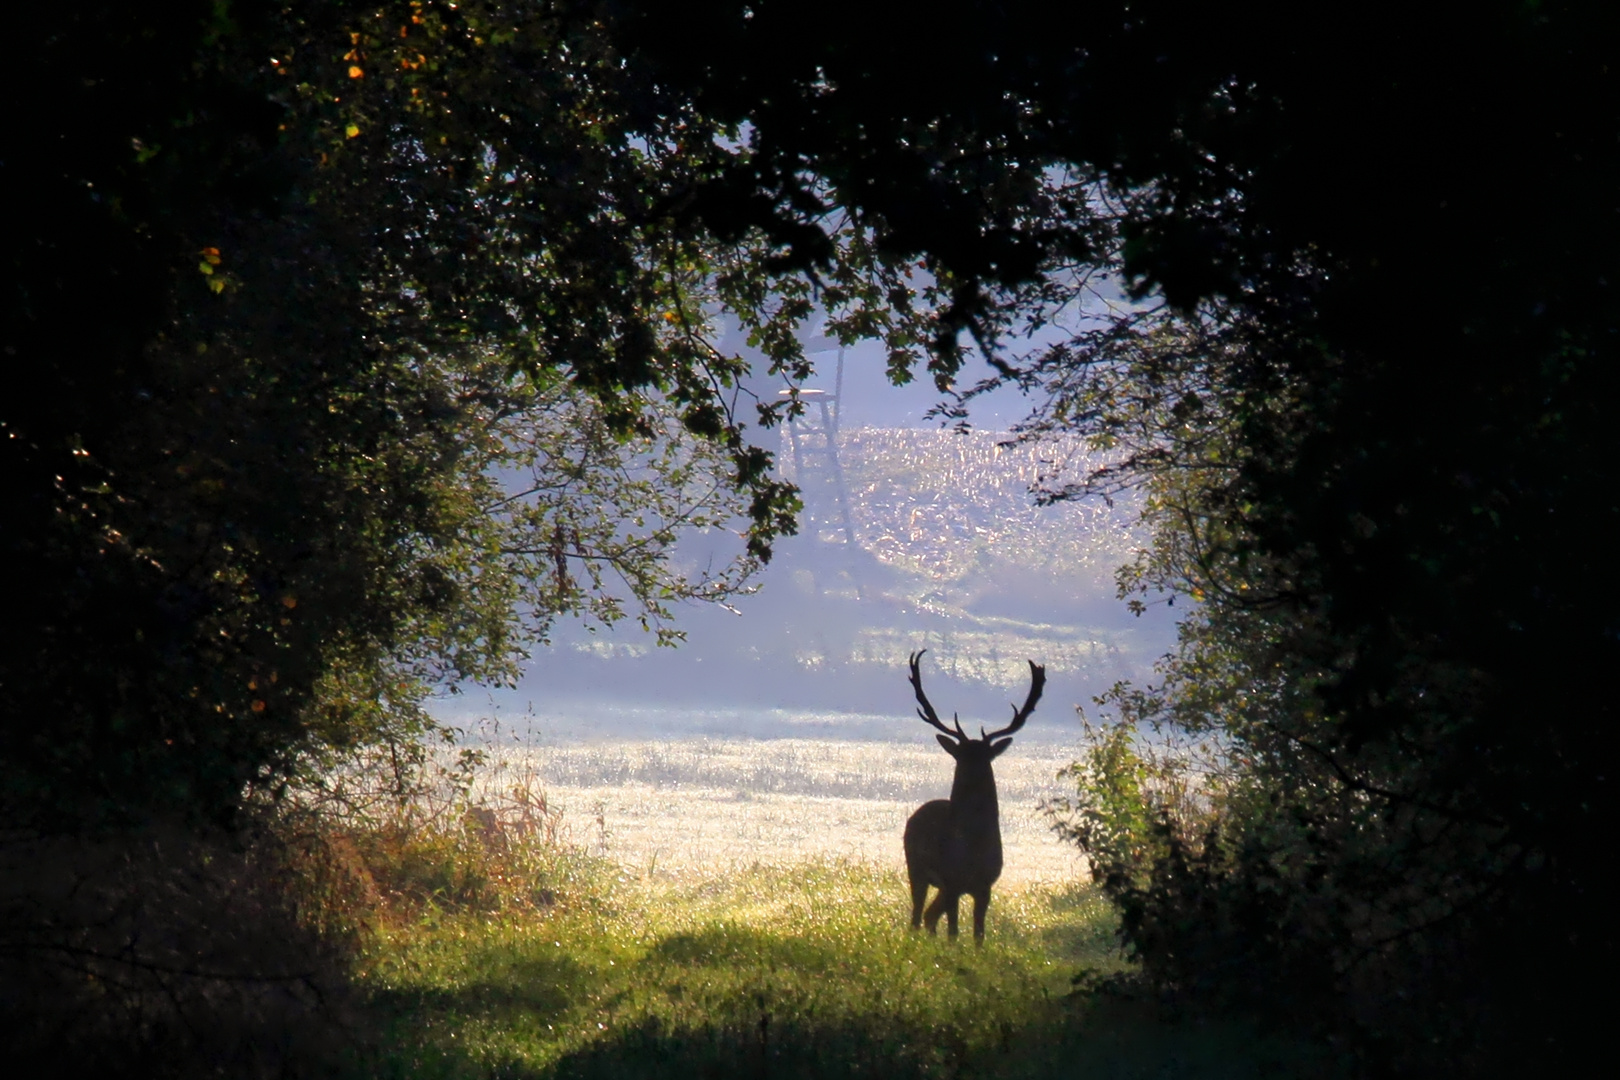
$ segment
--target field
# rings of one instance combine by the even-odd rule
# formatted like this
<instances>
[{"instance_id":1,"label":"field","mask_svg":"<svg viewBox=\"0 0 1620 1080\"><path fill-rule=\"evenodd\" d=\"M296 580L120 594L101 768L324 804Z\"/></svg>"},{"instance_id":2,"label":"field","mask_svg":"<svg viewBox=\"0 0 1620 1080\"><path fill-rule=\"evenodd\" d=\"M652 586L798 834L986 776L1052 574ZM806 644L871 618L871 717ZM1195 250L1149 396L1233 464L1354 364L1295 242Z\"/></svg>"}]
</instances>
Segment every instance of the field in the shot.
<instances>
[{"instance_id":1,"label":"field","mask_svg":"<svg viewBox=\"0 0 1620 1080\"><path fill-rule=\"evenodd\" d=\"M1122 679L1148 681L1154 661L1174 644L1174 611L1155 605L1146 618L1135 618L1118 599L1115 575L1147 542L1136 497L1036 503L1030 485L1082 476L1102 462L1071 441L1001 446L1005 433L856 428L840 432L844 500L828 469L783 473L804 485L800 534L778 539L771 564L758 575L759 593L735 598L735 611L683 611L680 628L692 636L676 655L625 623L615 630L564 623L556 627L557 648L537 655L529 678L534 694L714 704L771 702L788 708L881 709L892 686L905 716L904 658L917 649L929 649L929 678L954 681L964 709L1002 706L1004 691L1027 681L1026 658L1034 658L1073 690L1070 700L1085 701ZM735 537L717 534L693 539L676 561L685 573L700 574Z\"/></svg>"},{"instance_id":2,"label":"field","mask_svg":"<svg viewBox=\"0 0 1620 1080\"><path fill-rule=\"evenodd\" d=\"M1037 507L1031 489L1057 489L1080 480L1104 462L1078 440L1054 438L1023 444L1009 443L1009 433L912 428L848 428L837 437L855 542L883 563L935 581L953 581L982 574L990 560L1032 571L1056 574L1075 587L1112 594L1112 570L1143 542L1136 499L1067 501ZM807 504L807 533L837 543L838 514L824 469L795 472L790 452L779 458L784 476L802 486Z\"/></svg>"},{"instance_id":3,"label":"field","mask_svg":"<svg viewBox=\"0 0 1620 1080\"><path fill-rule=\"evenodd\" d=\"M949 795L952 762L925 734L910 742L831 739L640 739L504 753L484 778L493 795L528 775L540 780L564 838L635 876L674 881L714 878L752 867L835 861L865 864L884 872L897 872L903 865L899 840L907 817L921 802ZM1073 754L1053 745L1016 745L996 763L1007 868L1002 885L1065 884L1077 881L1083 868L1077 850L1058 842L1037 807L1041 798L1060 793L1055 774Z\"/></svg>"},{"instance_id":4,"label":"field","mask_svg":"<svg viewBox=\"0 0 1620 1080\"><path fill-rule=\"evenodd\" d=\"M552 825L539 904L492 914L429 906L417 918L385 926L366 956L362 981L383 1020L369 1074L398 1077L645 1077L1278 1076L1319 1074L1321 1063L1298 1045L1233 1026L1170 1021L1159 1003L1097 990L1099 980L1126 967L1116 947L1112 909L1078 876L1078 859L1045 835L1034 809L1064 759L1056 748L1015 747L999 771L1009 867L994 899L986 947L911 933L897 837L911 806L948 788L949 763L936 748L864 740L625 739L557 749L523 748L495 752L473 791L494 809L539 798Z\"/></svg>"}]
</instances>

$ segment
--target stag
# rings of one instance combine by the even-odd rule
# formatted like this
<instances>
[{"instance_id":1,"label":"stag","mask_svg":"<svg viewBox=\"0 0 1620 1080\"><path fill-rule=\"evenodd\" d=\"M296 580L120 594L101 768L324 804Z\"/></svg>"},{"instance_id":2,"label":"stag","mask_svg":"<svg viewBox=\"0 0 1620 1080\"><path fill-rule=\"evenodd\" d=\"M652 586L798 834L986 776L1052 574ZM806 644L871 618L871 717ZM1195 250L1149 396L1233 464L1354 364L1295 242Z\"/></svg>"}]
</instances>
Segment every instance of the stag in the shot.
<instances>
[{"instance_id":1,"label":"stag","mask_svg":"<svg viewBox=\"0 0 1620 1080\"><path fill-rule=\"evenodd\" d=\"M913 905L910 925L916 931L926 917L929 932L935 935L940 915L946 916L949 937L957 937L959 900L964 893L974 899L974 942L982 945L991 888L1000 875L1003 865L998 806L992 761L1006 750L1035 708L1044 690L1045 670L1030 660L1031 688L1022 708L1015 706L1010 725L975 739L963 731L954 713L952 730L943 724L922 689L919 665L924 650L911 654L909 678L919 705L918 716L941 732L935 738L956 761L950 798L926 802L909 817L904 834L904 847ZM939 889L934 901L923 910L930 886Z\"/></svg>"}]
</instances>

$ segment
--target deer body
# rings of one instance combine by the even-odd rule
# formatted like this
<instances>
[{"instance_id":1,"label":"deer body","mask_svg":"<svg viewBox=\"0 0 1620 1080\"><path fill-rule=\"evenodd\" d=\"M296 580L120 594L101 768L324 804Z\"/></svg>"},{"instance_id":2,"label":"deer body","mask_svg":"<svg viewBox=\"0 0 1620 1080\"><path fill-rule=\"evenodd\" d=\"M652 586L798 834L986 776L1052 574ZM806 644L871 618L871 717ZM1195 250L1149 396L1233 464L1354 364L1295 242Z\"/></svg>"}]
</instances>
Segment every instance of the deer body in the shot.
<instances>
[{"instance_id":1,"label":"deer body","mask_svg":"<svg viewBox=\"0 0 1620 1080\"><path fill-rule=\"evenodd\" d=\"M920 687L919 652L910 657L911 680L919 705L918 716L940 730L937 741L956 761L950 799L928 801L909 817L904 834L904 847L913 904L911 927L916 930L926 921L930 933L936 933L940 915L946 916L949 936L957 936L959 901L964 894L974 898L974 940L982 944L991 888L1004 868L998 806L992 761L1011 745L1011 737L1031 715L1044 687L1044 669L1030 661L1032 688L1023 707L1014 709L1013 721L1008 727L973 739L953 719L954 731L941 723ZM932 904L923 909L930 886L939 890Z\"/></svg>"}]
</instances>

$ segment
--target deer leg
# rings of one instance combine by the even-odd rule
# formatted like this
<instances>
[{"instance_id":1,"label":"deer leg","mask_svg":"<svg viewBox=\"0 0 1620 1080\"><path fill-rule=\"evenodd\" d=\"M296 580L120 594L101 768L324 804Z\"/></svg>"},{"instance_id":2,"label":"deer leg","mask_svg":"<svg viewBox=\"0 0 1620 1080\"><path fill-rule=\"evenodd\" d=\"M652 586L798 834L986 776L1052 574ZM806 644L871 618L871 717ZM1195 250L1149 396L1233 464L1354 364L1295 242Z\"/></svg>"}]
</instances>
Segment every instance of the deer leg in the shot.
<instances>
[{"instance_id":1,"label":"deer leg","mask_svg":"<svg viewBox=\"0 0 1620 1080\"><path fill-rule=\"evenodd\" d=\"M911 929L916 930L921 927L923 912L929 886L925 878L920 877L913 877L910 884L912 900Z\"/></svg>"},{"instance_id":2,"label":"deer leg","mask_svg":"<svg viewBox=\"0 0 1620 1080\"><path fill-rule=\"evenodd\" d=\"M974 902L974 933L975 943L982 946L984 938L986 913L990 902L990 889L986 888L981 892L976 892L972 894Z\"/></svg>"}]
</instances>

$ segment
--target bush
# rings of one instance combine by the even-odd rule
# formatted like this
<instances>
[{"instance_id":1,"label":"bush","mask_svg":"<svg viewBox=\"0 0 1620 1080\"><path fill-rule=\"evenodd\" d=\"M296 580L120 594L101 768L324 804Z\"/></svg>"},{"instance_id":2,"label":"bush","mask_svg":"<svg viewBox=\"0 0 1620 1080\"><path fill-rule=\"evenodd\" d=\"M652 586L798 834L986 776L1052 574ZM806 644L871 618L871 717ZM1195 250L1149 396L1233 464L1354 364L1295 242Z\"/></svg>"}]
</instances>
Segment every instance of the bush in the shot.
<instances>
[{"instance_id":1,"label":"bush","mask_svg":"<svg viewBox=\"0 0 1620 1080\"><path fill-rule=\"evenodd\" d=\"M1176 1005L1235 1016L1336 1043L1370 1074L1496 1075L1575 1058L1582 1032L1599 1030L1594 1005L1566 1008L1568 989L1550 978L1573 939L1567 926L1537 913L1547 899L1534 893L1538 867L1527 858L1512 891L1481 892L1469 872L1489 849L1473 832L1438 827L1411 811L1397 814L1364 797L1236 758L1222 765L1220 752L1201 763L1196 748L1140 739L1133 723L1091 730L1090 746L1070 772L1077 792L1046 807L1058 829L1088 853L1094 878L1119 912L1119 935L1146 987Z\"/></svg>"},{"instance_id":2,"label":"bush","mask_svg":"<svg viewBox=\"0 0 1620 1080\"><path fill-rule=\"evenodd\" d=\"M541 911L559 905L585 874L586 864L573 856L532 771L508 768L476 751L434 753L420 746L376 749L317 774L321 779L254 807L237 832L201 832L193 825L156 825L93 836L10 835L0 839L0 1027L10 1035L8 1059L49 1075L303 1077L351 1072L369 1057L371 1015L353 984L357 963L381 930L437 912L483 915Z\"/></svg>"},{"instance_id":3,"label":"bush","mask_svg":"<svg viewBox=\"0 0 1620 1080\"><path fill-rule=\"evenodd\" d=\"M362 1035L347 972L354 940L303 920L288 884L300 874L296 854L267 833L245 840L155 826L97 837L8 837L0 846L0 1027L8 1032L8 1059L21 1075L181 1077L202 1076L320 1076L341 1070L346 1052Z\"/></svg>"},{"instance_id":4,"label":"bush","mask_svg":"<svg viewBox=\"0 0 1620 1080\"><path fill-rule=\"evenodd\" d=\"M309 920L337 933L365 933L382 923L416 918L431 909L463 913L499 914L539 910L558 904L564 882L578 876L584 867L562 835L561 816L550 804L532 767L491 760L486 752L470 749L437 753L415 746L402 759L400 747L362 753L293 794L278 811L281 834L303 854L297 891Z\"/></svg>"}]
</instances>

